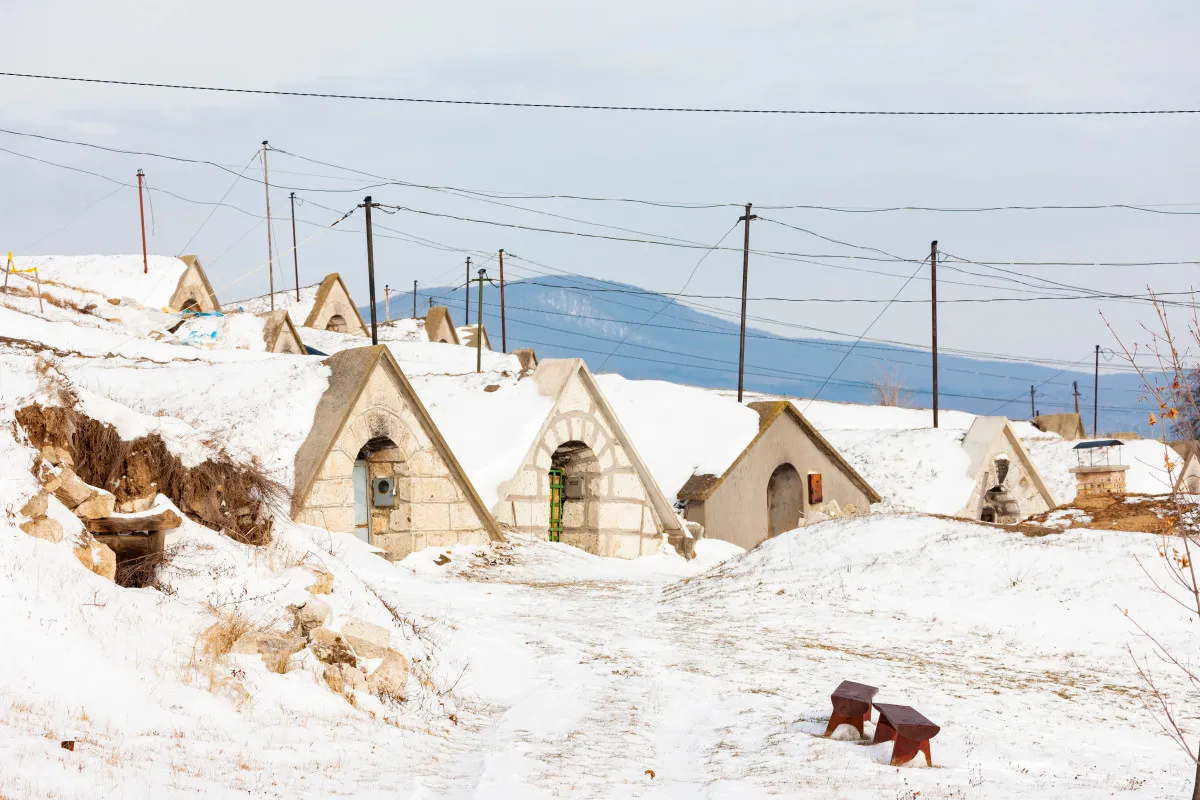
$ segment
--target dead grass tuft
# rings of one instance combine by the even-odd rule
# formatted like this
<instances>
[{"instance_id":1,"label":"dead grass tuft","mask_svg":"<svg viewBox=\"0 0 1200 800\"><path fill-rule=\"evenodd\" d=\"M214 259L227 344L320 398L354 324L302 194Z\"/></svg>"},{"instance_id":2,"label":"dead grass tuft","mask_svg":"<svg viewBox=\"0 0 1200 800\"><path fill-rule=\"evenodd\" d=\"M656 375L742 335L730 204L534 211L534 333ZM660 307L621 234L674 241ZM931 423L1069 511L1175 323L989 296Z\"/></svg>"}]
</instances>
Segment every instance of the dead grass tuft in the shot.
<instances>
[{"instance_id":1,"label":"dead grass tuft","mask_svg":"<svg viewBox=\"0 0 1200 800\"><path fill-rule=\"evenodd\" d=\"M210 662L215 662L230 652L237 641L251 629L251 624L246 618L235 612L229 612L218 615L217 621L200 633L197 644L200 652L204 659Z\"/></svg>"}]
</instances>

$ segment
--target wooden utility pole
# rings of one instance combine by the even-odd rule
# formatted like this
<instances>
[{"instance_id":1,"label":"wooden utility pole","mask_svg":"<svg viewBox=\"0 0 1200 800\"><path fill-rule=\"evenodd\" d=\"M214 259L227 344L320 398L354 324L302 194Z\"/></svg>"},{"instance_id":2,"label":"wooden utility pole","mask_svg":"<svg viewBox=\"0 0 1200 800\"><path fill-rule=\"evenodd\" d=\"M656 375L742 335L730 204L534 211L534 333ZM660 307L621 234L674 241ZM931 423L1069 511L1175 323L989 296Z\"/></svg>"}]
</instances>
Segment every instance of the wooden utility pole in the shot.
<instances>
[{"instance_id":1,"label":"wooden utility pole","mask_svg":"<svg viewBox=\"0 0 1200 800\"><path fill-rule=\"evenodd\" d=\"M295 217L295 192L290 193L291 213L291 222L293 238L294 274L297 303L300 299L298 269L298 247L296 234Z\"/></svg>"},{"instance_id":2,"label":"wooden utility pole","mask_svg":"<svg viewBox=\"0 0 1200 800\"><path fill-rule=\"evenodd\" d=\"M268 265L270 288L270 309L274 311L274 284L273 280L274 272L271 215L269 197L269 179L267 159L268 140L262 140L262 159L264 174L264 188L266 200L266 214L268 249Z\"/></svg>"},{"instance_id":3,"label":"wooden utility pole","mask_svg":"<svg viewBox=\"0 0 1200 800\"><path fill-rule=\"evenodd\" d=\"M504 269L504 250L500 248L499 253L500 308L501 312L502 352L507 353L506 334L505 288Z\"/></svg>"},{"instance_id":4,"label":"wooden utility pole","mask_svg":"<svg viewBox=\"0 0 1200 800\"><path fill-rule=\"evenodd\" d=\"M1035 396L1036 388L1033 384L1030 388L1031 412L1031 420L1036 417Z\"/></svg>"},{"instance_id":5,"label":"wooden utility pole","mask_svg":"<svg viewBox=\"0 0 1200 800\"><path fill-rule=\"evenodd\" d=\"M738 391L737 398L739 403L743 401L745 340L747 304L748 278L748 267L750 236L750 222L758 217L751 214L752 204L748 203L745 206L745 215L738 220L745 223L742 284L739 350L738 383Z\"/></svg>"},{"instance_id":6,"label":"wooden utility pole","mask_svg":"<svg viewBox=\"0 0 1200 800\"><path fill-rule=\"evenodd\" d=\"M931 307L932 311L931 330L932 374L932 402L933 428L939 428L938 358L937 291L937 239L931 242L930 262L931 266Z\"/></svg>"},{"instance_id":7,"label":"wooden utility pole","mask_svg":"<svg viewBox=\"0 0 1200 800\"><path fill-rule=\"evenodd\" d=\"M385 322L390 322L390 285L385 284Z\"/></svg>"},{"instance_id":8,"label":"wooden utility pole","mask_svg":"<svg viewBox=\"0 0 1200 800\"><path fill-rule=\"evenodd\" d=\"M415 320L417 316L417 297L418 281L414 279L413 292L413 319Z\"/></svg>"},{"instance_id":9,"label":"wooden utility pole","mask_svg":"<svg viewBox=\"0 0 1200 800\"><path fill-rule=\"evenodd\" d=\"M469 325L469 308L471 275L471 260L469 255L466 260L466 274L465 297L465 314L463 322L464 325Z\"/></svg>"},{"instance_id":10,"label":"wooden utility pole","mask_svg":"<svg viewBox=\"0 0 1200 800\"><path fill-rule=\"evenodd\" d=\"M482 268L478 270L478 280L479 288L477 318L476 346L477 352L477 373L481 373L482 333L483 284L486 278L486 270Z\"/></svg>"},{"instance_id":11,"label":"wooden utility pole","mask_svg":"<svg viewBox=\"0 0 1200 800\"><path fill-rule=\"evenodd\" d=\"M148 274L148 260L144 218L143 185L144 177L144 173L142 169L138 169L137 173L137 177L139 193L139 208L141 223L141 235L143 251L144 274Z\"/></svg>"},{"instance_id":12,"label":"wooden utility pole","mask_svg":"<svg viewBox=\"0 0 1200 800\"><path fill-rule=\"evenodd\" d=\"M1098 437L1098 371L1100 352L1100 346L1096 344L1095 352L1094 394L1093 423L1093 438Z\"/></svg>"},{"instance_id":13,"label":"wooden utility pole","mask_svg":"<svg viewBox=\"0 0 1200 800\"><path fill-rule=\"evenodd\" d=\"M1080 411L1079 406L1079 400L1080 394L1078 388L1078 382L1073 380L1073 389L1074 403L1075 413L1079 414Z\"/></svg>"},{"instance_id":14,"label":"wooden utility pole","mask_svg":"<svg viewBox=\"0 0 1200 800\"><path fill-rule=\"evenodd\" d=\"M371 196L366 196L363 206L365 207L365 219L368 271L372 345L378 344L377 331L377 321L373 250L371 211L373 205Z\"/></svg>"}]
</instances>

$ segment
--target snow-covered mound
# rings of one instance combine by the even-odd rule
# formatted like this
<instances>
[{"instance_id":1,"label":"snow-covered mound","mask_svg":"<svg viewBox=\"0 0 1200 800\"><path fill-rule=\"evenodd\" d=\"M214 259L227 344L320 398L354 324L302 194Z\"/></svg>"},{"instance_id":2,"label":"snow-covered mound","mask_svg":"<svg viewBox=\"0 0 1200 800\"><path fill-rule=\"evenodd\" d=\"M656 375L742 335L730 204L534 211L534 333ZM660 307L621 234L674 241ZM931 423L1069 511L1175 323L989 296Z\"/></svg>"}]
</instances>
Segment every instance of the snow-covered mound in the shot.
<instances>
[{"instance_id":1,"label":"snow-covered mound","mask_svg":"<svg viewBox=\"0 0 1200 800\"><path fill-rule=\"evenodd\" d=\"M61 287L68 287L93 293L105 298L130 299L143 306L151 308L161 308L167 305L188 265L178 257L154 255L148 256L144 265L142 254L132 255L41 256L13 257L18 270L36 269L45 290L51 292Z\"/></svg>"},{"instance_id":2,"label":"snow-covered mound","mask_svg":"<svg viewBox=\"0 0 1200 800\"><path fill-rule=\"evenodd\" d=\"M294 289L277 291L272 295L266 295L222 304L224 308L255 314L276 310L287 310L295 325L302 326L311 314L320 287L320 283L300 288L298 292Z\"/></svg>"}]
</instances>

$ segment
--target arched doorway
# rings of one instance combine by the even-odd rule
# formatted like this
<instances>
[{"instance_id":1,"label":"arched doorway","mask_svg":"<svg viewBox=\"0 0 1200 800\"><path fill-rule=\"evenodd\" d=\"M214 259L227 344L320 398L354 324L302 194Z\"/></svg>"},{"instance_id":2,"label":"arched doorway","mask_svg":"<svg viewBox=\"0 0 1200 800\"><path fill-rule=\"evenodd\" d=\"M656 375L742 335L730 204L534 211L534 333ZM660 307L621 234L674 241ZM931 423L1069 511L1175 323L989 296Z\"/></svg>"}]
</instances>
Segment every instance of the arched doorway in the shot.
<instances>
[{"instance_id":1,"label":"arched doorway","mask_svg":"<svg viewBox=\"0 0 1200 800\"><path fill-rule=\"evenodd\" d=\"M995 508L990 506L986 506L982 509L980 518L982 522L991 523L995 523L997 520L997 514Z\"/></svg>"},{"instance_id":2,"label":"arched doorway","mask_svg":"<svg viewBox=\"0 0 1200 800\"><path fill-rule=\"evenodd\" d=\"M201 310L199 303L194 297L189 297L182 305L181 312L186 313L199 313Z\"/></svg>"},{"instance_id":3,"label":"arched doorway","mask_svg":"<svg viewBox=\"0 0 1200 800\"><path fill-rule=\"evenodd\" d=\"M779 534L796 528L803 513L803 482L799 473L790 463L784 463L777 467L770 477L767 488L768 524L768 537L773 537Z\"/></svg>"},{"instance_id":4,"label":"arched doorway","mask_svg":"<svg viewBox=\"0 0 1200 800\"><path fill-rule=\"evenodd\" d=\"M353 465L352 480L354 511L354 534L364 542L372 543L372 533L380 533L394 528L391 517L395 506L395 485L402 473L401 452L388 437L376 437L367 442L360 450ZM378 478L390 478L392 485L391 505L384 502L377 504L373 495L373 481Z\"/></svg>"},{"instance_id":5,"label":"arched doorway","mask_svg":"<svg viewBox=\"0 0 1200 800\"><path fill-rule=\"evenodd\" d=\"M561 504L556 507L556 497L551 497L551 529L556 529L560 541L570 544L591 553L597 553L599 548L599 516L598 499L601 468L597 457L590 447L581 441L568 441L559 446L552 455L551 462L552 477L556 474L561 477Z\"/></svg>"},{"instance_id":6,"label":"arched doorway","mask_svg":"<svg viewBox=\"0 0 1200 800\"><path fill-rule=\"evenodd\" d=\"M341 315L334 315L329 318L326 328L327 331L332 331L342 333L347 332L347 324L345 318Z\"/></svg>"}]
</instances>

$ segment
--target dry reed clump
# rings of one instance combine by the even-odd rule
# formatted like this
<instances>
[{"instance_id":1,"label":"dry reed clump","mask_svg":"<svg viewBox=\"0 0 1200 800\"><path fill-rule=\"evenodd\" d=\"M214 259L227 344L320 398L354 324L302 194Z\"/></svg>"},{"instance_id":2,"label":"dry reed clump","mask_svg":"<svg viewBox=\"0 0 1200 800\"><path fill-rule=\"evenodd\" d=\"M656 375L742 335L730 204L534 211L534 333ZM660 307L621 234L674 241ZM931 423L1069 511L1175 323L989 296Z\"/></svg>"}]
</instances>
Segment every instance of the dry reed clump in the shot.
<instances>
[{"instance_id":1,"label":"dry reed clump","mask_svg":"<svg viewBox=\"0 0 1200 800\"><path fill-rule=\"evenodd\" d=\"M43 290L40 295L42 301L66 310L72 310L78 313L92 315L97 307L96 303L89 303L82 305L71 300L64 299ZM38 292L35 287L10 285L2 290L4 294L10 294L15 296L38 297ZM47 284L47 280L42 283Z\"/></svg>"},{"instance_id":2,"label":"dry reed clump","mask_svg":"<svg viewBox=\"0 0 1200 800\"><path fill-rule=\"evenodd\" d=\"M198 641L199 651L205 661L212 663L217 661L230 652L237 641L250 630L251 624L246 618L235 612L231 612L218 615L217 620L200 634Z\"/></svg>"},{"instance_id":3,"label":"dry reed clump","mask_svg":"<svg viewBox=\"0 0 1200 800\"><path fill-rule=\"evenodd\" d=\"M283 507L287 490L267 475L259 463L238 464L226 455L186 468L156 433L130 441L122 440L114 427L92 419L65 402L63 406L30 405L16 411L16 419L36 447L53 445L67 449L74 460L74 470L83 481L113 493L119 502L164 494L192 519L248 545L265 545L271 540L271 513Z\"/></svg>"}]
</instances>

